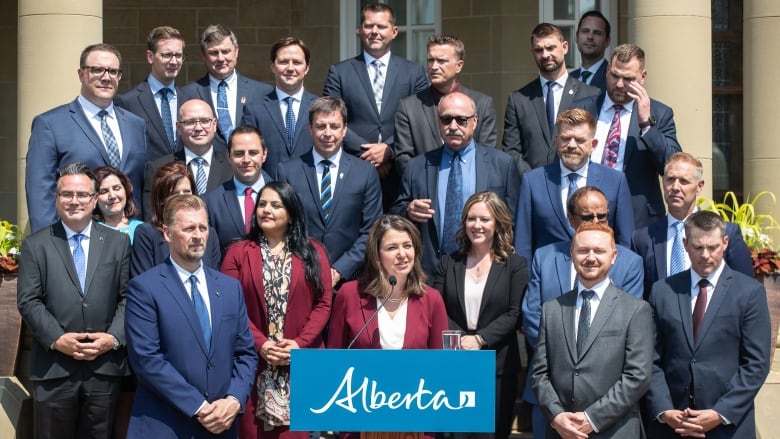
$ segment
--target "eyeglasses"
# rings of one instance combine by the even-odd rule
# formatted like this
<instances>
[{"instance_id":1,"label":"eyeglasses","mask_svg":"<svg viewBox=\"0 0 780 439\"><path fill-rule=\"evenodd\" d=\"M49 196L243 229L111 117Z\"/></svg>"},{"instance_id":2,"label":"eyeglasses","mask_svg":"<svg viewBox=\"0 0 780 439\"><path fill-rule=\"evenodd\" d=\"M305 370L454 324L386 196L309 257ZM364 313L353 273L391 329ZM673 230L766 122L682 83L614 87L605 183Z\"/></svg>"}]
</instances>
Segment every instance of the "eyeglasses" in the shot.
<instances>
[{"instance_id":1,"label":"eyeglasses","mask_svg":"<svg viewBox=\"0 0 780 439\"><path fill-rule=\"evenodd\" d=\"M100 66L82 66L81 68L88 71L92 75L96 77L101 77L107 72L110 78L117 78L121 77L122 73L122 69L116 68L108 68Z\"/></svg>"},{"instance_id":2,"label":"eyeglasses","mask_svg":"<svg viewBox=\"0 0 780 439\"><path fill-rule=\"evenodd\" d=\"M608 217L608 213L600 213L596 214L584 214L586 215L578 214L574 214L582 220L586 222L590 222L594 220L594 219L598 219L599 222L605 221Z\"/></svg>"},{"instance_id":3,"label":"eyeglasses","mask_svg":"<svg viewBox=\"0 0 780 439\"><path fill-rule=\"evenodd\" d=\"M448 127L454 119L458 125L463 127L467 125L468 121L477 115L465 116L457 116L443 115L438 118L442 124Z\"/></svg>"},{"instance_id":4,"label":"eyeglasses","mask_svg":"<svg viewBox=\"0 0 780 439\"><path fill-rule=\"evenodd\" d=\"M83 192L77 192L64 191L56 194L64 201L69 201L75 199L80 203L85 203L89 201L94 197L95 193Z\"/></svg>"},{"instance_id":5,"label":"eyeglasses","mask_svg":"<svg viewBox=\"0 0 780 439\"><path fill-rule=\"evenodd\" d=\"M165 53L159 53L157 54L163 61L168 62L175 58L177 60L182 60L184 55L183 53L173 53L167 52Z\"/></svg>"},{"instance_id":6,"label":"eyeglasses","mask_svg":"<svg viewBox=\"0 0 780 439\"><path fill-rule=\"evenodd\" d=\"M177 123L187 128L194 128L198 124L205 127L211 124L216 118L201 118L199 119L190 119L181 121L177 121Z\"/></svg>"}]
</instances>

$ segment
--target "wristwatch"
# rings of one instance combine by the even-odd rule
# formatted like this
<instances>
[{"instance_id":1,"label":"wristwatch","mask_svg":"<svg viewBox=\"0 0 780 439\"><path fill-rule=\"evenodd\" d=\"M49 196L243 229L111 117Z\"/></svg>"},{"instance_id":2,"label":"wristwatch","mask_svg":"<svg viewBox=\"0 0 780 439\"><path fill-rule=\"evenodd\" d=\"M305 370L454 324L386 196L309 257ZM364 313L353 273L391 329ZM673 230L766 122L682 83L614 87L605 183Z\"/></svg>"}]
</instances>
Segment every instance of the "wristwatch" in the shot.
<instances>
[{"instance_id":1,"label":"wristwatch","mask_svg":"<svg viewBox=\"0 0 780 439\"><path fill-rule=\"evenodd\" d=\"M639 123L639 129L643 129L654 126L656 123L656 119L651 115L646 121Z\"/></svg>"},{"instance_id":2,"label":"wristwatch","mask_svg":"<svg viewBox=\"0 0 780 439\"><path fill-rule=\"evenodd\" d=\"M114 339L113 351L114 350L118 350L121 345L119 341L116 337L112 335Z\"/></svg>"}]
</instances>

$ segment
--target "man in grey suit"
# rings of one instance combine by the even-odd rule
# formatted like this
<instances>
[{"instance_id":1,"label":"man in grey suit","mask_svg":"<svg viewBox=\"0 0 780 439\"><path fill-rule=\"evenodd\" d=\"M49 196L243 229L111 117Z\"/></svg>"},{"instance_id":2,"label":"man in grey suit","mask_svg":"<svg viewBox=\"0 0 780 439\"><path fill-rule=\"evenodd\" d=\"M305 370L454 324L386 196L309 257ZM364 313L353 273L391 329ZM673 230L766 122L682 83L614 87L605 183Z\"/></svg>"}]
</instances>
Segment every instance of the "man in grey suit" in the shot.
<instances>
[{"instance_id":1,"label":"man in grey suit","mask_svg":"<svg viewBox=\"0 0 780 439\"><path fill-rule=\"evenodd\" d=\"M122 74L120 53L116 47L106 44L96 44L86 47L81 53L78 74L81 84L80 95L73 101L36 116L33 121L25 165L25 188L31 232L37 232L58 220L53 198L55 193L57 170L65 165L77 162L86 163L91 169L105 165L112 165L127 175L136 188L142 188L144 167L147 160L146 126L143 120L130 112L114 106L113 102ZM134 195L136 207L141 205L141 192L136 190Z\"/></svg>"},{"instance_id":2,"label":"man in grey suit","mask_svg":"<svg viewBox=\"0 0 780 439\"><path fill-rule=\"evenodd\" d=\"M577 48L581 57L581 67L572 71L570 75L586 84L598 87L603 93L606 89L606 74L608 62L605 56L605 52L610 43L610 37L611 27L605 16L597 10L592 10L582 15L579 21L576 34Z\"/></svg>"},{"instance_id":3,"label":"man in grey suit","mask_svg":"<svg viewBox=\"0 0 780 439\"><path fill-rule=\"evenodd\" d=\"M492 97L465 87L459 81L458 76L464 66L465 46L457 37L443 34L429 36L427 44L427 65L431 86L417 94L403 98L399 104L395 116L395 129L396 141L393 148L395 152L395 164L397 172L402 175L408 161L417 156L440 147L442 142L437 116L436 107L443 96L458 91L466 94L475 102L479 122L474 134L474 139L478 144L492 148L496 147L496 117Z\"/></svg>"},{"instance_id":4,"label":"man in grey suit","mask_svg":"<svg viewBox=\"0 0 780 439\"><path fill-rule=\"evenodd\" d=\"M560 111L570 108L574 101L601 93L598 88L585 85L568 74L564 58L568 51L568 43L564 38L561 29L550 23L541 23L534 28L531 35L531 52L539 69L539 77L509 95L505 115L503 145L504 151L513 156L521 174L538 167L551 163L556 156L555 133L555 120Z\"/></svg>"},{"instance_id":5,"label":"man in grey suit","mask_svg":"<svg viewBox=\"0 0 780 439\"><path fill-rule=\"evenodd\" d=\"M57 439L112 438L121 378L128 374L124 327L125 291L129 276L129 240L127 235L93 222L91 216L96 204L97 181L85 163L73 163L60 170L56 188L56 209L60 220L26 238L22 246L17 292L18 308L33 336L30 378L33 383L33 396L35 437Z\"/></svg>"},{"instance_id":6,"label":"man in grey suit","mask_svg":"<svg viewBox=\"0 0 780 439\"><path fill-rule=\"evenodd\" d=\"M629 295L610 282L608 273L617 256L614 238L608 226L600 223L583 223L578 229L572 242L571 255L579 283L577 288L543 305L537 350L531 368L532 387L543 413L548 421L547 437L556 437L586 439L591 435L601 438L640 438L643 432L638 402L650 386L653 354L653 340L648 335L653 333L652 312L648 303Z\"/></svg>"},{"instance_id":7,"label":"man in grey suit","mask_svg":"<svg viewBox=\"0 0 780 439\"><path fill-rule=\"evenodd\" d=\"M114 101L115 105L124 108L145 120L147 127L147 136L149 152L147 160L153 160L161 156L175 152L177 148L174 124L179 102L177 95L177 89L174 82L183 64L184 39L177 29L167 26L161 26L152 30L147 38L146 58L152 69L147 78L128 91L115 97Z\"/></svg>"}]
</instances>

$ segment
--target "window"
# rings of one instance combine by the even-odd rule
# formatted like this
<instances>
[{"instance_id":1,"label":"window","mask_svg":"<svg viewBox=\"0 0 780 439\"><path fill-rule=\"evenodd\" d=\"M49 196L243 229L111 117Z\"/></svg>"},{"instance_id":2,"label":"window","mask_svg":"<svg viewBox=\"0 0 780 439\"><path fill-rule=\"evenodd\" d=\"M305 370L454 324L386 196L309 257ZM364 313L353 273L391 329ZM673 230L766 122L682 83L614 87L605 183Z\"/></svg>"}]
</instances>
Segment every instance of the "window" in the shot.
<instances>
[{"instance_id":1,"label":"window","mask_svg":"<svg viewBox=\"0 0 780 439\"><path fill-rule=\"evenodd\" d=\"M562 29L565 38L569 43L569 50L566 56L566 65L570 68L577 68L580 64L580 56L576 46L576 29L580 16L586 12L593 10L599 10L608 20L611 26L610 40L610 48L614 48L618 39L617 22L617 1L603 0L540 0L540 22L545 22L557 25ZM607 55L611 52L608 48Z\"/></svg>"}]
</instances>

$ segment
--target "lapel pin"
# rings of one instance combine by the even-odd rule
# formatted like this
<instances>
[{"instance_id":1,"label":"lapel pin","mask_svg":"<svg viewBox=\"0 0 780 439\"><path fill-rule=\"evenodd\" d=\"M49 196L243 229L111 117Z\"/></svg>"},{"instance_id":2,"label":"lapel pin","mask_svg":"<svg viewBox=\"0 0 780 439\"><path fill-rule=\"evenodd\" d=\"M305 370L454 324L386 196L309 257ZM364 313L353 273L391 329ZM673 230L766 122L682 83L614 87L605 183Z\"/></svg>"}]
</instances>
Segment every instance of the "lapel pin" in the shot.
<instances>
[{"instance_id":1,"label":"lapel pin","mask_svg":"<svg viewBox=\"0 0 780 439\"><path fill-rule=\"evenodd\" d=\"M574 93L572 89L569 89L568 94L573 95L573 93Z\"/></svg>"},{"instance_id":2,"label":"lapel pin","mask_svg":"<svg viewBox=\"0 0 780 439\"><path fill-rule=\"evenodd\" d=\"M222 296L220 295L222 294L218 291L215 291L215 295L218 297Z\"/></svg>"},{"instance_id":3,"label":"lapel pin","mask_svg":"<svg viewBox=\"0 0 780 439\"><path fill-rule=\"evenodd\" d=\"M343 173L342 171L339 175L339 179L343 179Z\"/></svg>"},{"instance_id":4,"label":"lapel pin","mask_svg":"<svg viewBox=\"0 0 780 439\"><path fill-rule=\"evenodd\" d=\"M241 104L245 104L246 102L246 97L242 96L241 99Z\"/></svg>"}]
</instances>

